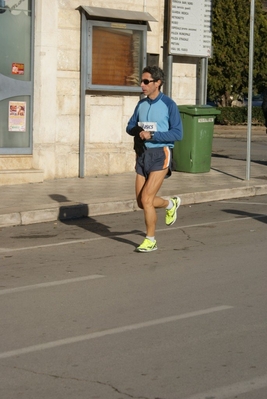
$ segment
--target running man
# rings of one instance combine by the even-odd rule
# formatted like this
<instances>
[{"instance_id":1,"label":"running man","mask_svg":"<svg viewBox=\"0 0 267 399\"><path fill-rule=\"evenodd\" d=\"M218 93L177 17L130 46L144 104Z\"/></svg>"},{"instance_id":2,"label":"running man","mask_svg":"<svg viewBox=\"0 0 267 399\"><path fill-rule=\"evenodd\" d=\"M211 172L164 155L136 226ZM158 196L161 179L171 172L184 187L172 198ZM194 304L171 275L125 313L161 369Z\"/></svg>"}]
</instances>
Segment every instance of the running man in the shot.
<instances>
[{"instance_id":1,"label":"running man","mask_svg":"<svg viewBox=\"0 0 267 399\"><path fill-rule=\"evenodd\" d=\"M136 180L135 184L136 198L139 207L143 209L146 228L146 237L142 243L136 249L137 252L150 252L157 249L157 245L155 237L157 218L156 208L166 208L166 215L165 219L166 225L171 226L176 220L177 210L181 203L180 197L174 197L169 200L161 198L157 194L165 178L171 176L172 154L172 150L175 141L181 140L183 136L182 124L178 108L175 102L160 91L165 79L163 70L156 66L148 66L143 69L142 74L141 86L143 93L146 97L139 101L132 116L129 121L126 129L127 133L134 137L134 148L136 152Z\"/></svg>"}]
</instances>

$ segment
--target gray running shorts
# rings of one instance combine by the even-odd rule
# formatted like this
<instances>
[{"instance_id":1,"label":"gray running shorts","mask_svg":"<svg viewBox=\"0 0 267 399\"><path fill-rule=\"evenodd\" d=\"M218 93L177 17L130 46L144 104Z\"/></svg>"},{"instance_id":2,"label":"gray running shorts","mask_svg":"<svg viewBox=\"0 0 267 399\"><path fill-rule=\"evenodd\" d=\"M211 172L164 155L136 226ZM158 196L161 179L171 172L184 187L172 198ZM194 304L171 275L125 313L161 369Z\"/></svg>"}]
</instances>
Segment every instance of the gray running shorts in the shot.
<instances>
[{"instance_id":1,"label":"gray running shorts","mask_svg":"<svg viewBox=\"0 0 267 399\"><path fill-rule=\"evenodd\" d=\"M166 178L171 176L172 170L172 150L166 146L167 147L150 148L146 149L141 156L137 156L135 169L137 174L144 176L147 180L149 174L154 171L160 171L168 168L168 172Z\"/></svg>"}]
</instances>

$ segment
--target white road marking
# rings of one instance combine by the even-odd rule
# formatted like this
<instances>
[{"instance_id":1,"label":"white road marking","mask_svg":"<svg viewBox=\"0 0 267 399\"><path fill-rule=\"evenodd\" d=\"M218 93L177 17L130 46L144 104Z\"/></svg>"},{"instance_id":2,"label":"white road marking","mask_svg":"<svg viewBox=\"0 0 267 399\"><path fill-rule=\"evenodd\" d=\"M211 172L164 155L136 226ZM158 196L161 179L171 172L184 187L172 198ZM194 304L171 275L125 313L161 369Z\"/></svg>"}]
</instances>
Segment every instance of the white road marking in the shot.
<instances>
[{"instance_id":1,"label":"white road marking","mask_svg":"<svg viewBox=\"0 0 267 399\"><path fill-rule=\"evenodd\" d=\"M106 277L103 275L88 275L90 276L86 276L75 278L62 280L49 282L45 283L42 283L14 288L0 290L0 295L9 294L19 292L34 290L36 289L49 287L62 285L67 284L84 281L89 280L91 280Z\"/></svg>"},{"instance_id":2,"label":"white road marking","mask_svg":"<svg viewBox=\"0 0 267 399\"><path fill-rule=\"evenodd\" d=\"M257 215L257 216L250 217L252 216L244 217L240 217L232 219L229 219L221 221L205 222L207 223L194 224L182 226L174 227L169 227L162 229L157 230L157 231L164 232L170 230L176 230L189 228L205 226L213 226L217 224L222 224L227 223L238 222L246 220L257 219L265 218L267 215Z\"/></svg>"},{"instance_id":3,"label":"white road marking","mask_svg":"<svg viewBox=\"0 0 267 399\"><path fill-rule=\"evenodd\" d=\"M0 354L0 359L3 359L35 352L54 348L75 343L96 339L107 336L112 335L118 334L140 329L177 321L180 320L208 314L221 311L228 310L234 308L231 306L223 306L214 307L202 310L187 313L179 315L162 318L140 323L114 328L79 336L67 338L42 344L36 345L31 346L1 353Z\"/></svg>"},{"instance_id":4,"label":"white road marking","mask_svg":"<svg viewBox=\"0 0 267 399\"><path fill-rule=\"evenodd\" d=\"M33 246L16 248L0 248L0 253L7 253L20 251L24 251L38 249L54 247L75 244L92 242L94 241L107 240L111 238L108 236L102 237L104 236L94 237L94 238L74 240L61 242L57 243L46 244ZM197 224L188 225L172 227L168 227L163 229L159 229L156 231L161 232L170 231L196 227L207 226L212 226L220 224L244 221L253 219L257 219L266 218L267 215L257 215L252 217L250 216L246 217L242 217L220 221L216 221ZM113 235L112 238L119 237L123 237L128 236L134 233L126 233L123 235L116 235L118 236Z\"/></svg>"},{"instance_id":5,"label":"white road marking","mask_svg":"<svg viewBox=\"0 0 267 399\"><path fill-rule=\"evenodd\" d=\"M95 241L107 239L109 237L94 237L96 238L85 239L73 240L61 242L57 243L45 244L34 246L25 247L17 248L0 248L0 253L3 252L12 252L26 250L30 250L34 249L51 247L68 245L73 244L84 243L90 241Z\"/></svg>"},{"instance_id":6,"label":"white road marking","mask_svg":"<svg viewBox=\"0 0 267 399\"><path fill-rule=\"evenodd\" d=\"M225 399L239 396L239 395L267 387L267 375L259 377L249 380L235 383L231 385L218 388L202 393L196 394L192 396L183 399Z\"/></svg>"}]
</instances>

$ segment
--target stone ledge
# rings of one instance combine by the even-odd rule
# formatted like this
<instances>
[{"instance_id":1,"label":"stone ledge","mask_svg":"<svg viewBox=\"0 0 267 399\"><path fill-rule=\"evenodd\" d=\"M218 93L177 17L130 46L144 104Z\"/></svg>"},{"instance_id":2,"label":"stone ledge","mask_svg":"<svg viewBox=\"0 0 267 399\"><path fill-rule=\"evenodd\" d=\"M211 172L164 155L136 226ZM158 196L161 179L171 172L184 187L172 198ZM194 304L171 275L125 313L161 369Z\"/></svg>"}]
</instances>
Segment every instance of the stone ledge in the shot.
<instances>
[{"instance_id":1,"label":"stone ledge","mask_svg":"<svg viewBox=\"0 0 267 399\"><path fill-rule=\"evenodd\" d=\"M39 183L44 181L44 174L43 170L33 169L23 169L21 170L18 169L14 170L4 170L0 171L0 186L3 185L11 185L29 183Z\"/></svg>"}]
</instances>

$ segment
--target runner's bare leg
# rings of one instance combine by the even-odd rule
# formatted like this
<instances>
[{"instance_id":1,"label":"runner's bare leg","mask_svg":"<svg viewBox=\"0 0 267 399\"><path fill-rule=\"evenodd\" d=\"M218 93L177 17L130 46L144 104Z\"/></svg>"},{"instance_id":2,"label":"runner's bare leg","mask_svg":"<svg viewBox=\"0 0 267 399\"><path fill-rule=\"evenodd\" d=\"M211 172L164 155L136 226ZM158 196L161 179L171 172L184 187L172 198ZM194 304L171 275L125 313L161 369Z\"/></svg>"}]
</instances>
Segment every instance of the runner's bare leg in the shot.
<instances>
[{"instance_id":1,"label":"runner's bare leg","mask_svg":"<svg viewBox=\"0 0 267 399\"><path fill-rule=\"evenodd\" d=\"M144 210L144 215L146 227L146 235L151 237L155 236L157 217L156 208L167 208L169 201L157 196L156 195L160 188L169 169L163 169L165 170L151 172L147 180L143 176L136 174L136 197L138 206Z\"/></svg>"}]
</instances>

